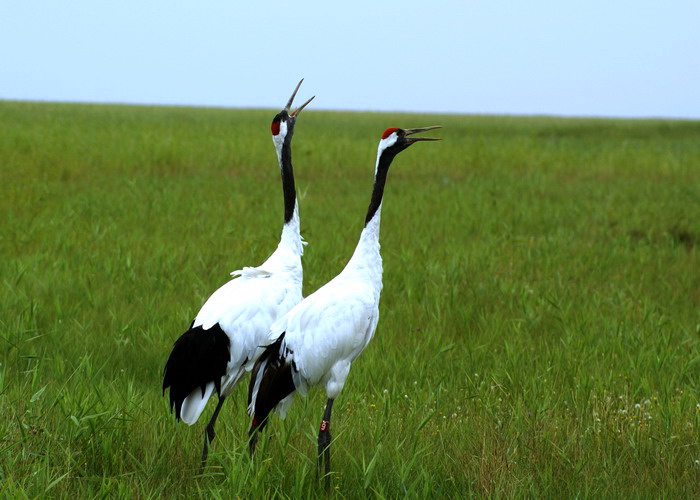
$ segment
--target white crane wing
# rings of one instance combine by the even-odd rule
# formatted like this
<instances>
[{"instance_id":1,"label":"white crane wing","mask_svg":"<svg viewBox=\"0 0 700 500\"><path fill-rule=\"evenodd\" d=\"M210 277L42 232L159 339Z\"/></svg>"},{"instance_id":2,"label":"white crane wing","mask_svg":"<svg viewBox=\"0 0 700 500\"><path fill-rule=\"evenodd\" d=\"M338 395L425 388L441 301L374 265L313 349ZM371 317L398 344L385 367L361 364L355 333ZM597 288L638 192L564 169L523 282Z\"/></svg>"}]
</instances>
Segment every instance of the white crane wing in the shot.
<instances>
[{"instance_id":1,"label":"white crane wing","mask_svg":"<svg viewBox=\"0 0 700 500\"><path fill-rule=\"evenodd\" d=\"M231 358L228 365L227 374L222 381L222 389L225 395L226 389L234 385L243 374L243 368L249 371L267 343L270 325L291 309L302 298L298 287L286 284L279 276L265 271L258 273L248 273L239 278L231 280L216 291L206 302L195 319L194 327L201 325L206 329L218 324L230 339L230 348Z\"/></svg>"},{"instance_id":2,"label":"white crane wing","mask_svg":"<svg viewBox=\"0 0 700 500\"><path fill-rule=\"evenodd\" d=\"M330 383L338 385L337 392L341 389L352 362L362 351L372 338L378 321L378 302L374 288L366 283L340 279L332 281L304 300L280 320L274 324L271 333L275 338L285 331L285 357L295 365L295 386L304 394L308 385L326 383L328 391Z\"/></svg>"}]
</instances>

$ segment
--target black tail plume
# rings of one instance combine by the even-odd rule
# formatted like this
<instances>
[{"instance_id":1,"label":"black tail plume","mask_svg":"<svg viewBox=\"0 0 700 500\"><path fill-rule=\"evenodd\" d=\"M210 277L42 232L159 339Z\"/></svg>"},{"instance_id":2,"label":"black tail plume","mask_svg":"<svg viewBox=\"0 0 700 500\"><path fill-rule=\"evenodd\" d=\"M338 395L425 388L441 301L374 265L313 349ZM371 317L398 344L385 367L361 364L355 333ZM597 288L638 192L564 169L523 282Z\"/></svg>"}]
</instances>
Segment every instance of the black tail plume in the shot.
<instances>
[{"instance_id":1,"label":"black tail plume","mask_svg":"<svg viewBox=\"0 0 700 500\"><path fill-rule=\"evenodd\" d=\"M253 418L251 428L249 432L250 437L255 432L262 429L266 426L268 417L272 411L281 401L295 390L292 374L293 363L287 359L291 352L286 349L283 353L282 344L285 334L284 332L274 343L267 347L254 366L248 393L248 403L251 404L256 382L260 377L260 381L253 411Z\"/></svg>"},{"instance_id":2,"label":"black tail plume","mask_svg":"<svg viewBox=\"0 0 700 500\"><path fill-rule=\"evenodd\" d=\"M221 377L225 376L227 364L230 360L230 340L218 324L210 328L206 330L201 326L191 328L176 341L164 369L163 394L168 386L170 390L170 408L175 410L176 420L180 419L182 405L185 398L199 386L203 396L207 383L214 381L217 393L220 397L220 387Z\"/></svg>"}]
</instances>

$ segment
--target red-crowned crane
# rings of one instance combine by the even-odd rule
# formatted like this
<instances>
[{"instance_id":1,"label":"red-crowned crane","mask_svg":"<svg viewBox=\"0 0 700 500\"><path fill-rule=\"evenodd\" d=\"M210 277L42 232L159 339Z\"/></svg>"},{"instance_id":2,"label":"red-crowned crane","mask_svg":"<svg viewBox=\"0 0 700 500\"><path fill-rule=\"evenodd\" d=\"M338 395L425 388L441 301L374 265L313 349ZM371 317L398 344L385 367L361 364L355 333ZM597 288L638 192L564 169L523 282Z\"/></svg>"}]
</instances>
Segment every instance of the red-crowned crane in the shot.
<instances>
[{"instance_id":1,"label":"red-crowned crane","mask_svg":"<svg viewBox=\"0 0 700 500\"><path fill-rule=\"evenodd\" d=\"M202 468L208 456L208 445L215 437L214 426L223 403L246 371L250 371L267 343L270 325L302 300L302 267L301 260L304 242L300 234L300 225L292 163L292 140L296 118L313 97L291 113L290 108L303 79L297 86L284 109L275 116L271 124L271 130L281 173L284 203L284 222L280 243L272 255L258 267L245 267L230 274L235 277L213 293L205 303L188 329L175 343L164 369L163 392L170 387L170 407L175 413L175 417L191 425L199 418L214 390L218 393L218 403L206 428L202 458Z\"/></svg>"},{"instance_id":2,"label":"red-crowned crane","mask_svg":"<svg viewBox=\"0 0 700 500\"><path fill-rule=\"evenodd\" d=\"M284 417L296 390L305 395L310 386L324 385L328 399L321 422L318 438L318 466L320 471L324 462L326 482L328 486L330 467L330 421L333 402L343 388L352 363L368 344L374 334L379 317L378 307L382 285L382 260L380 255L379 234L382 198L389 167L396 155L417 141L431 141L439 139L408 137L413 134L441 127L435 126L416 129L387 128L379 141L373 189L364 227L355 251L343 271L332 280L299 303L270 327L270 344L254 366L249 389L249 409L252 419L249 435L250 453L254 452L257 435L265 426L270 413L274 408Z\"/></svg>"}]
</instances>

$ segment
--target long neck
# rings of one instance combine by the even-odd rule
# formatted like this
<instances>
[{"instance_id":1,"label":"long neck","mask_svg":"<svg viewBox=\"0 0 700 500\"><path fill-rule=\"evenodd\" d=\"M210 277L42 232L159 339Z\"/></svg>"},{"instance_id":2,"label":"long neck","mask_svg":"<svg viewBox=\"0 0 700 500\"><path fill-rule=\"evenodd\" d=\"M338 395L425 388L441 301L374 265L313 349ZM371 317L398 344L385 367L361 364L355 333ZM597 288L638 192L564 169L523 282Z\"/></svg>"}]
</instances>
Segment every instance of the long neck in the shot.
<instances>
[{"instance_id":1,"label":"long neck","mask_svg":"<svg viewBox=\"0 0 700 500\"><path fill-rule=\"evenodd\" d=\"M365 221L365 228L375 215L377 213L381 211L381 206L385 184L389 167L393 159L393 156L378 154L377 163L375 171L375 179L372 194Z\"/></svg>"},{"instance_id":2,"label":"long neck","mask_svg":"<svg viewBox=\"0 0 700 500\"><path fill-rule=\"evenodd\" d=\"M303 256L303 247L306 243L301 236L300 231L300 221L299 216L298 203L295 203L292 216L290 220L284 224L279 247L284 247L290 250L294 255Z\"/></svg>"},{"instance_id":3,"label":"long neck","mask_svg":"<svg viewBox=\"0 0 700 500\"><path fill-rule=\"evenodd\" d=\"M385 152L379 152L375 172L375 177L373 189L365 221L365 225L352 258L353 265L358 265L363 267L376 268L381 280L381 261L379 240L382 200L389 167L395 155L388 154L385 150Z\"/></svg>"},{"instance_id":4,"label":"long neck","mask_svg":"<svg viewBox=\"0 0 700 500\"><path fill-rule=\"evenodd\" d=\"M278 159L280 167L282 182L284 202L284 219L285 225L290 223L295 213L296 207L296 197L294 176L292 162L291 135L286 138L278 152Z\"/></svg>"},{"instance_id":5,"label":"long neck","mask_svg":"<svg viewBox=\"0 0 700 500\"><path fill-rule=\"evenodd\" d=\"M304 243L300 233L299 207L296 196L294 176L292 162L291 135L289 135L283 143L281 147L277 148L278 158L282 181L284 204L284 224L279 247L288 249L295 255L302 256Z\"/></svg>"}]
</instances>

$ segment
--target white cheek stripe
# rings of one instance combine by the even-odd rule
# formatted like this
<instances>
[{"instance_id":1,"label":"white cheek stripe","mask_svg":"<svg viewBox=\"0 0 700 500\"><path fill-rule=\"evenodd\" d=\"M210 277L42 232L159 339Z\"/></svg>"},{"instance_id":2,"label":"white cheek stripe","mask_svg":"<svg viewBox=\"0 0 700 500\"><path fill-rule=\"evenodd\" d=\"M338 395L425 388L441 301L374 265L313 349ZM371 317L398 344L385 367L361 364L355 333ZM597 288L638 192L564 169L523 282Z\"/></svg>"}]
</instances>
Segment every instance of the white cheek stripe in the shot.
<instances>
[{"instance_id":1,"label":"white cheek stripe","mask_svg":"<svg viewBox=\"0 0 700 500\"><path fill-rule=\"evenodd\" d=\"M287 131L288 131L287 122L286 120L282 120L280 123L280 131L277 137L282 136L282 138L286 137Z\"/></svg>"},{"instance_id":2,"label":"white cheek stripe","mask_svg":"<svg viewBox=\"0 0 700 500\"><path fill-rule=\"evenodd\" d=\"M396 142L398 138L397 134L396 132L392 132L387 138L381 140L379 144L379 148L377 148L381 151L389 147L393 146Z\"/></svg>"},{"instance_id":3,"label":"white cheek stripe","mask_svg":"<svg viewBox=\"0 0 700 500\"><path fill-rule=\"evenodd\" d=\"M379 160L383 151L388 148L394 145L398 141L398 136L395 131L386 138L380 140L377 152L377 157L375 165L375 177L377 172L379 164Z\"/></svg>"}]
</instances>

